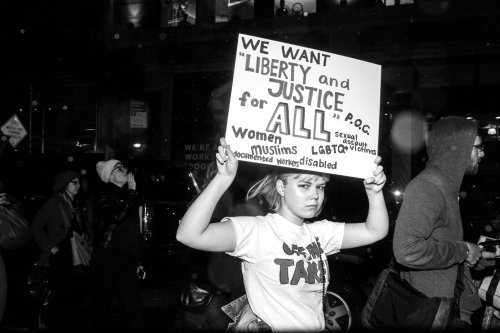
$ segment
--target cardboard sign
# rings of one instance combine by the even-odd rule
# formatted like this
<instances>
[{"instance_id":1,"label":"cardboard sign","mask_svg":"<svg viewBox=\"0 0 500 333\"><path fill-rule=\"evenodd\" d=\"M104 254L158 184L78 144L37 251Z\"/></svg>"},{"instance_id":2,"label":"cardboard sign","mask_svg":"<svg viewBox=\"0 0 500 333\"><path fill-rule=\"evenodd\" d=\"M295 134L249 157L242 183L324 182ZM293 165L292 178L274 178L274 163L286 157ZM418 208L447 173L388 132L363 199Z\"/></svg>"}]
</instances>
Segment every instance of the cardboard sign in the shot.
<instances>
[{"instance_id":1,"label":"cardboard sign","mask_svg":"<svg viewBox=\"0 0 500 333\"><path fill-rule=\"evenodd\" d=\"M11 118L4 123L1 128L0 128L3 134L9 137L9 142L14 149L19 143L27 134L27 132L18 117L14 114Z\"/></svg>"},{"instance_id":2,"label":"cardboard sign","mask_svg":"<svg viewBox=\"0 0 500 333\"><path fill-rule=\"evenodd\" d=\"M228 119L225 138L239 160L361 178L371 177L378 148L381 73L381 66L363 61L317 50L256 37L239 34Z\"/></svg>"}]
</instances>

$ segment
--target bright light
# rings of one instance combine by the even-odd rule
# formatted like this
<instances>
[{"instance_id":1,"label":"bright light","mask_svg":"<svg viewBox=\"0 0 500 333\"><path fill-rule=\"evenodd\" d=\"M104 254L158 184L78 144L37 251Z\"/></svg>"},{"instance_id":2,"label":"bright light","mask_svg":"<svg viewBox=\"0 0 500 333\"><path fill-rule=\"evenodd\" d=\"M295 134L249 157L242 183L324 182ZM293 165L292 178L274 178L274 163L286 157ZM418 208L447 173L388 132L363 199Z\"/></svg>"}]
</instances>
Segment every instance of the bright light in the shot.
<instances>
[{"instance_id":1,"label":"bright light","mask_svg":"<svg viewBox=\"0 0 500 333\"><path fill-rule=\"evenodd\" d=\"M472 116L468 116L467 119L471 120L474 119Z\"/></svg>"},{"instance_id":2,"label":"bright light","mask_svg":"<svg viewBox=\"0 0 500 333\"><path fill-rule=\"evenodd\" d=\"M398 197L401 196L402 193L400 192L402 191L396 190L393 192L394 196Z\"/></svg>"},{"instance_id":3,"label":"bright light","mask_svg":"<svg viewBox=\"0 0 500 333\"><path fill-rule=\"evenodd\" d=\"M134 143L133 146L135 148L141 148L142 146L142 144L140 143Z\"/></svg>"},{"instance_id":4,"label":"bright light","mask_svg":"<svg viewBox=\"0 0 500 333\"><path fill-rule=\"evenodd\" d=\"M496 133L497 133L495 128L489 128L487 132L488 135L496 135Z\"/></svg>"},{"instance_id":5,"label":"bright light","mask_svg":"<svg viewBox=\"0 0 500 333\"><path fill-rule=\"evenodd\" d=\"M137 4L137 3L135 4L130 4L127 6L128 12L131 17L135 17L142 16L143 14L143 5L141 4Z\"/></svg>"}]
</instances>

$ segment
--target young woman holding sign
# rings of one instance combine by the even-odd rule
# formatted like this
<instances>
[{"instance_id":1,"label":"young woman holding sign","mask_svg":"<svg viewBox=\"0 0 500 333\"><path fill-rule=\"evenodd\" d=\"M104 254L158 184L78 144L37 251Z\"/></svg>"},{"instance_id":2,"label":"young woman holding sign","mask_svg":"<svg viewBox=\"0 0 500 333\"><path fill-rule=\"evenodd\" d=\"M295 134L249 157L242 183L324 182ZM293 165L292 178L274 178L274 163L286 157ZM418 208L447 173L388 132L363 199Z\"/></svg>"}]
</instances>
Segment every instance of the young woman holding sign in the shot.
<instances>
[{"instance_id":1,"label":"young woman holding sign","mask_svg":"<svg viewBox=\"0 0 500 333\"><path fill-rule=\"evenodd\" d=\"M242 260L242 268L246 295L231 303L230 310L235 317L234 330L319 331L326 327L323 311L325 294L328 286L329 272L326 256L344 249L368 245L385 237L388 232L388 216L382 191L386 178L378 156L375 160L374 176L363 180L369 203L368 217L365 223L340 223L324 220L311 223L305 221L318 216L324 204L324 191L329 175L303 170L283 170L278 173L268 175L251 187L246 198L263 198L273 212L265 216L227 217L220 222L209 223L212 214L220 198L232 183L237 173L238 162L223 137L216 156L218 172L205 189L191 205L181 221L177 231L177 239L189 247L206 251L225 252Z\"/></svg>"}]
</instances>

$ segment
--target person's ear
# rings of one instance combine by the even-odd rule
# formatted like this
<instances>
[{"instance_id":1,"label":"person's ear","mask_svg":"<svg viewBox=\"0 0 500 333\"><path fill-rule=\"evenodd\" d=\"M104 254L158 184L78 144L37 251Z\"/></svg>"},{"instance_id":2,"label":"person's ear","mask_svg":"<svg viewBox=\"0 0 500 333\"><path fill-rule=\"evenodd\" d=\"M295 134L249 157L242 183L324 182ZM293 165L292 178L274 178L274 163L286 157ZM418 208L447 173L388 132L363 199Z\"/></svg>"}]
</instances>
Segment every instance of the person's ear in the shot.
<instances>
[{"instance_id":1,"label":"person's ear","mask_svg":"<svg viewBox=\"0 0 500 333\"><path fill-rule=\"evenodd\" d=\"M276 188L277 192L280 196L284 196L284 188L285 186L282 180L277 180L276 184Z\"/></svg>"}]
</instances>

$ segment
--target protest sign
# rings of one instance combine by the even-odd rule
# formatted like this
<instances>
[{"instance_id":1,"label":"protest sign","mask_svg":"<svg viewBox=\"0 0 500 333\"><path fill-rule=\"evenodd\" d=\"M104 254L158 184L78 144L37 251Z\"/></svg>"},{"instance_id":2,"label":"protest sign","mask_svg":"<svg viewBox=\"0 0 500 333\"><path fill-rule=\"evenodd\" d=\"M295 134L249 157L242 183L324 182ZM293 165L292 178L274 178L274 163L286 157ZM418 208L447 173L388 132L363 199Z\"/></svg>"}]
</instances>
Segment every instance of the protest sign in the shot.
<instances>
[{"instance_id":1,"label":"protest sign","mask_svg":"<svg viewBox=\"0 0 500 333\"><path fill-rule=\"evenodd\" d=\"M225 136L228 143L239 160L362 178L371 177L378 148L381 69L379 65L318 50L247 35L239 34L229 111Z\"/></svg>"}]
</instances>

